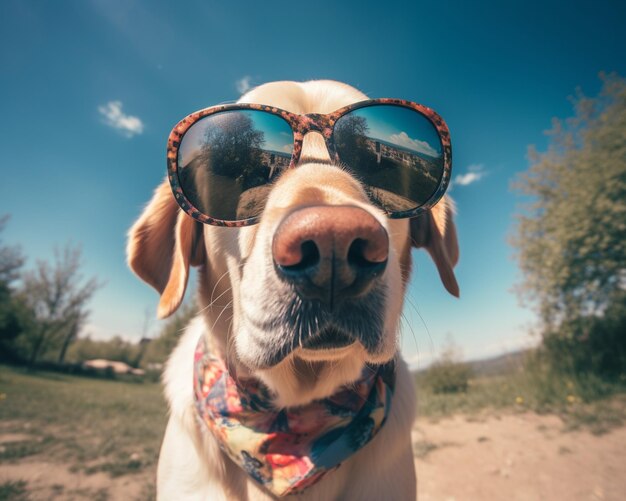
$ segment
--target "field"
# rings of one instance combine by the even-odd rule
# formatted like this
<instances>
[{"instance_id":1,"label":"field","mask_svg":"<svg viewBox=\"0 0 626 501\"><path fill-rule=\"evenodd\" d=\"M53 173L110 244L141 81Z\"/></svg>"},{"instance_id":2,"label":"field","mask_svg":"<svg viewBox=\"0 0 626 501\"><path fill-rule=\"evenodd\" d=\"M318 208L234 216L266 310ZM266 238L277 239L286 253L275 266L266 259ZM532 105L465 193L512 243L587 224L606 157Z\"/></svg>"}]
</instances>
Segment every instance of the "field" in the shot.
<instances>
[{"instance_id":1,"label":"field","mask_svg":"<svg viewBox=\"0 0 626 501\"><path fill-rule=\"evenodd\" d=\"M626 399L621 395L588 403L572 401L565 381L563 404L542 405L518 375L483 377L471 381L467 394L437 395L423 389L419 392L420 415L412 432L420 500L459 500L540 499L554 500L622 499L626 489L626 429L624 422ZM166 420L164 403L159 384L92 379L48 373L30 373L0 365L0 500L141 500L154 498L154 478L159 447Z\"/></svg>"},{"instance_id":2,"label":"field","mask_svg":"<svg viewBox=\"0 0 626 501\"><path fill-rule=\"evenodd\" d=\"M159 384L112 381L69 376L52 373L30 373L0 366L0 500L57 499L89 499L101 501L109 499L151 499L154 492L154 478L160 443L166 422L165 406Z\"/></svg>"}]
</instances>

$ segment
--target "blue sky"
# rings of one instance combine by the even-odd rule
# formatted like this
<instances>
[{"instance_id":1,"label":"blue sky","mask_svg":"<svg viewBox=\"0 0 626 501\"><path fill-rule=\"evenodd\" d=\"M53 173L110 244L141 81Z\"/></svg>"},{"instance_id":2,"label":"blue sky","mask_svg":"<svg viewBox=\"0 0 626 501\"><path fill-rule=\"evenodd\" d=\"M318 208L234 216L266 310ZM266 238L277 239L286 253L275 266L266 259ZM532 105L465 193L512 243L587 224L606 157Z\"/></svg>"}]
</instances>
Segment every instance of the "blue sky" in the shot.
<instances>
[{"instance_id":1,"label":"blue sky","mask_svg":"<svg viewBox=\"0 0 626 501\"><path fill-rule=\"evenodd\" d=\"M368 133L369 137L378 139L395 144L413 151L438 158L441 154L441 145L437 131L430 121L409 109L393 106L384 106L382 107L367 107L359 109L349 114L367 118Z\"/></svg>"},{"instance_id":2,"label":"blue sky","mask_svg":"<svg viewBox=\"0 0 626 501\"><path fill-rule=\"evenodd\" d=\"M545 149L551 118L571 115L570 97L578 86L591 96L600 89L599 71L616 71L626 76L626 7L622 1L432 2L280 2L62 1L58 2L7 0L0 3L0 16L4 21L0 36L0 139L3 155L0 212L13 214L3 239L22 246L31 266L37 258L50 258L55 244L82 243L86 275L106 280L106 286L95 295L87 331L99 337L117 334L136 340L140 335L146 309L155 310L158 295L131 274L124 263L125 233L165 174L165 145L170 128L188 113L214 104L236 100L243 87L275 80L329 78L351 83L372 97L397 97L417 101L438 110L450 126L453 144L453 195L457 203L461 260L457 270L462 299L450 298L439 283L434 267L423 252L415 253L416 265L405 314L403 349L408 359L425 364L451 337L469 359L496 353L527 343L533 313L520 308L511 290L519 275L507 242L517 201L509 186L515 175L529 167L525 152L529 143ZM153 321L150 328L156 333L160 323Z\"/></svg>"}]
</instances>

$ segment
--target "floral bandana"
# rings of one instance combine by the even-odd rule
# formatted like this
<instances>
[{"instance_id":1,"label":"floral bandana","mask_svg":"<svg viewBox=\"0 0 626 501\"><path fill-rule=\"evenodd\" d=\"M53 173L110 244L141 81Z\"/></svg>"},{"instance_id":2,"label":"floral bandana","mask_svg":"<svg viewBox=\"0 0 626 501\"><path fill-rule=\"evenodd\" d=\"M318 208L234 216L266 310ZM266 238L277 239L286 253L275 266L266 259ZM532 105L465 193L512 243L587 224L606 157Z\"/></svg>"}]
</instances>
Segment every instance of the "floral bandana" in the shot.
<instances>
[{"instance_id":1,"label":"floral bandana","mask_svg":"<svg viewBox=\"0 0 626 501\"><path fill-rule=\"evenodd\" d=\"M255 378L236 380L229 374L223 361L209 352L204 335L196 347L194 362L194 379L195 401L199 415L216 438L222 450L252 478L278 497L299 492L315 483L370 441L381 428L389 412L395 379L394 362L375 368L365 366L360 379L327 398L298 407L278 409L273 406L270 391Z\"/></svg>"}]
</instances>

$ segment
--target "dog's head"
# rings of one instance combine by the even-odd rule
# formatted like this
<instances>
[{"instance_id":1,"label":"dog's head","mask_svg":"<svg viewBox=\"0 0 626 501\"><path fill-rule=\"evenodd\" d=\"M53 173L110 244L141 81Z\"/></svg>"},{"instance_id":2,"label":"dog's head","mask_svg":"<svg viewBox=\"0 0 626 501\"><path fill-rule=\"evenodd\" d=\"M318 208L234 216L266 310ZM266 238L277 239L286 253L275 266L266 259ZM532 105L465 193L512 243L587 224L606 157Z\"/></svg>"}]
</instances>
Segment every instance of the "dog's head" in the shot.
<instances>
[{"instance_id":1,"label":"dog's head","mask_svg":"<svg viewBox=\"0 0 626 501\"><path fill-rule=\"evenodd\" d=\"M183 299L190 265L199 267L200 307L205 317L213 348L221 353L235 372L261 378L276 394L279 405L296 405L332 394L341 385L356 380L366 363L382 364L396 356L399 321L411 264L410 247L423 247L431 254L446 289L458 297L458 287L452 270L459 257L451 203L445 197L428 212L414 219L388 219L369 199L361 183L340 166L333 165L321 134L306 134L298 168L286 170L273 186L258 225L239 228L226 228L200 224L180 210L166 182L160 187L129 234L128 254L130 267L161 294L158 312L162 318L174 313ZM350 86L330 81L314 81L304 83L280 82L263 85L245 94L240 101L274 106L297 114L328 113L367 97Z\"/></svg>"}]
</instances>

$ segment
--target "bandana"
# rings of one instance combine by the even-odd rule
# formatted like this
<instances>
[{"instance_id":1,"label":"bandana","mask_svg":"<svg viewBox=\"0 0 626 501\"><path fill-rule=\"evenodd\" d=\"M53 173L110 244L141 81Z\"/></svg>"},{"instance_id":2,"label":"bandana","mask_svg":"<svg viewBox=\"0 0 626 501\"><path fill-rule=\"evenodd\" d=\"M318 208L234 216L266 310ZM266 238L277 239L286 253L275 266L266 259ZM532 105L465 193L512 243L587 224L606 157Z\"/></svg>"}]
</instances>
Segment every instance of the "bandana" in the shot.
<instances>
[{"instance_id":1,"label":"bandana","mask_svg":"<svg viewBox=\"0 0 626 501\"><path fill-rule=\"evenodd\" d=\"M208 350L204 335L196 347L194 362L194 386L196 407L202 420L218 441L222 450L254 480L278 497L299 492L312 485L369 442L381 428L389 412L395 379L394 363L376 367L366 366L357 381L341 388L333 396L301 406L279 409L273 406L271 392L255 378L235 380L229 373L223 361Z\"/></svg>"}]
</instances>

